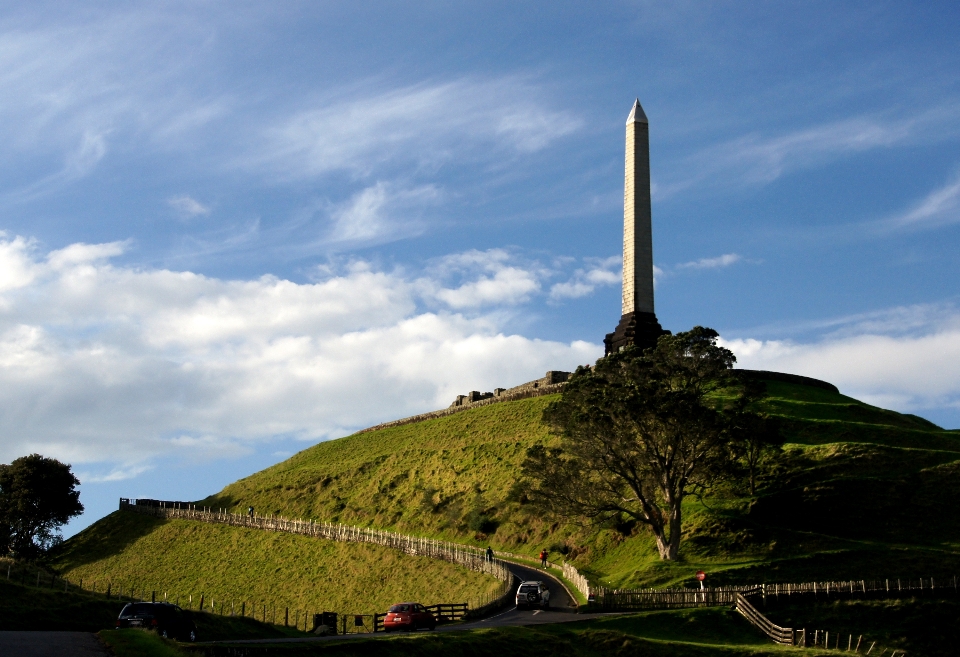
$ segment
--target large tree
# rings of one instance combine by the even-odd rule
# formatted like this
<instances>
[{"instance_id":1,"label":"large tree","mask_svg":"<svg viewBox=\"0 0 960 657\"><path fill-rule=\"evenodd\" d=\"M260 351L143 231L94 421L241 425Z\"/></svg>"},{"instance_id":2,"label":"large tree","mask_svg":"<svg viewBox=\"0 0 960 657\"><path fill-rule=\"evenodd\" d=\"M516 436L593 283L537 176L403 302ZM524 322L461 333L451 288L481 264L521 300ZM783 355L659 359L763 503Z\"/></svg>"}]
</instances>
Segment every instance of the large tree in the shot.
<instances>
[{"instance_id":1,"label":"large tree","mask_svg":"<svg viewBox=\"0 0 960 657\"><path fill-rule=\"evenodd\" d=\"M533 482L530 499L565 517L584 517L597 521L628 517L648 526L654 534L661 559L674 560L679 554L683 500L689 494L704 490L712 481L728 472L733 455L730 426L715 394L736 384L729 374L735 358L732 352L716 344L717 332L698 326L689 331L661 337L655 348L642 352L632 347L601 359L592 368L580 367L565 386L561 398L546 409L542 420L562 439L559 448L533 447L528 452L523 472Z\"/></svg>"},{"instance_id":2,"label":"large tree","mask_svg":"<svg viewBox=\"0 0 960 657\"><path fill-rule=\"evenodd\" d=\"M11 552L19 558L33 558L40 555L61 539L59 529L71 518L83 512L84 507L79 501L79 492L74 488L81 483L72 473L70 465L36 454L15 459L11 464L0 464L0 552Z\"/></svg>"},{"instance_id":3,"label":"large tree","mask_svg":"<svg viewBox=\"0 0 960 657\"><path fill-rule=\"evenodd\" d=\"M764 459L780 450L784 442L779 419L756 411L752 407L766 396L766 385L763 381L747 378L743 378L741 392L737 399L724 410L734 453L746 473L750 496L755 495L760 467Z\"/></svg>"}]
</instances>

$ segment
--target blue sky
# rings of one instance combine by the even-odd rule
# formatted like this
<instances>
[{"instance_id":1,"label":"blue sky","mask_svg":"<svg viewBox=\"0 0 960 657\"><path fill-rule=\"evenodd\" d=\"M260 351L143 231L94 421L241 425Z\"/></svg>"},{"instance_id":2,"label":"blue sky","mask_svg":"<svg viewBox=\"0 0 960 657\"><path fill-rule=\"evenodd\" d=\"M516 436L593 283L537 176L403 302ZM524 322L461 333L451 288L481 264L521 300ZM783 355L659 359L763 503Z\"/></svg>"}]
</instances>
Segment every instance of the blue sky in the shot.
<instances>
[{"instance_id":1,"label":"blue sky","mask_svg":"<svg viewBox=\"0 0 960 657\"><path fill-rule=\"evenodd\" d=\"M459 393L511 385L595 359L619 318L624 122L636 96L650 119L657 315L667 329L714 326L744 366L794 372L831 380L849 395L960 428L960 64L960 8L948 2L489 3L4 3L0 32L0 461L35 451L69 461L80 475L87 513L68 528L70 534L109 512L119 496L195 499L305 447L379 422L445 406Z\"/></svg>"}]
</instances>

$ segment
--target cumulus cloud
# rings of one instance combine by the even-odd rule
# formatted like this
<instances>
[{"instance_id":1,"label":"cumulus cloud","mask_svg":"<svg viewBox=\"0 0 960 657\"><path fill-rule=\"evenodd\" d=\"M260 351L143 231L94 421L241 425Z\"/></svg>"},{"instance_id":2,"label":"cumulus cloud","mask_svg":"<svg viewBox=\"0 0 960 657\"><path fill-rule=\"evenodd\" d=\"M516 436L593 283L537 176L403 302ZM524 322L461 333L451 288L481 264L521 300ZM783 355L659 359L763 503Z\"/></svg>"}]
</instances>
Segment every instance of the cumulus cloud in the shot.
<instances>
[{"instance_id":1,"label":"cumulus cloud","mask_svg":"<svg viewBox=\"0 0 960 657\"><path fill-rule=\"evenodd\" d=\"M806 342L790 340L761 340L748 338L728 339L723 343L737 355L738 367L789 372L827 380L838 386L842 392L877 405L906 412L949 407L960 408L960 370L955 366L960 360L960 311L950 305L937 307L919 306L891 309L881 312L843 318L823 323L832 330L819 338Z\"/></svg>"},{"instance_id":2,"label":"cumulus cloud","mask_svg":"<svg viewBox=\"0 0 960 657\"><path fill-rule=\"evenodd\" d=\"M527 301L541 289L540 279L548 273L533 262L524 266L515 262L513 256L505 249L492 249L487 251L472 250L438 259L432 266L431 277L420 279L419 284L425 296L431 297L454 309L472 309L494 305L516 305ZM444 285L452 279L462 280L460 284Z\"/></svg>"},{"instance_id":3,"label":"cumulus cloud","mask_svg":"<svg viewBox=\"0 0 960 657\"><path fill-rule=\"evenodd\" d=\"M552 285L550 291L550 298L555 301L565 299L582 297L591 294L599 287L611 285L620 285L622 281L622 256L613 256L605 259L596 259L589 262L589 267L577 269L571 277L566 281Z\"/></svg>"},{"instance_id":4,"label":"cumulus cloud","mask_svg":"<svg viewBox=\"0 0 960 657\"><path fill-rule=\"evenodd\" d=\"M157 457L188 452L208 459L247 454L256 443L282 437L316 440L339 436L361 427L444 406L463 390L511 385L539 376L548 369L567 369L593 360L603 352L597 344L540 341L502 333L496 312L479 312L480 305L516 303L538 286L502 252L469 252L442 260L435 266L463 273L462 283L454 288L355 262L313 283L301 284L268 276L255 280L223 280L189 272L115 267L108 258L122 252L123 244L74 245L43 255L29 239L3 237L0 246L0 400L1 461L36 450L100 472L99 482L135 477ZM473 317L450 311L462 307L476 309ZM423 301L443 304L435 310L424 310Z\"/></svg>"}]
</instances>

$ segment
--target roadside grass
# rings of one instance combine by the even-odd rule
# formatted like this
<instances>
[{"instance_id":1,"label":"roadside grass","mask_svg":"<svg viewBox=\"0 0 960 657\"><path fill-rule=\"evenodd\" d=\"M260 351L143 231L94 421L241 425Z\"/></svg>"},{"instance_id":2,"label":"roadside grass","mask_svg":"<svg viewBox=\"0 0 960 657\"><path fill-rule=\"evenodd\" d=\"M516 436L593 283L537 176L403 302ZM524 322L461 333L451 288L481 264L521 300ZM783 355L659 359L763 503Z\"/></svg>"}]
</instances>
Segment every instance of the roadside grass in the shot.
<instances>
[{"instance_id":1,"label":"roadside grass","mask_svg":"<svg viewBox=\"0 0 960 657\"><path fill-rule=\"evenodd\" d=\"M114 657L182 657L185 653L181 651L175 642L160 638L156 633L137 629L122 629L120 630L103 630L98 633L99 638L107 645Z\"/></svg>"},{"instance_id":2,"label":"roadside grass","mask_svg":"<svg viewBox=\"0 0 960 657\"><path fill-rule=\"evenodd\" d=\"M754 657L796 654L797 649L773 644L735 612L725 608L703 608L622 615L561 624L413 634L386 638L277 644L256 644L256 655L292 657L320 655L343 657L366 657L370 655L428 657L456 654L471 657L526 657L531 654L546 655L606 656L638 655L656 657ZM779 605L772 602L765 611L774 621L786 626L828 629L833 637L842 635L840 650L846 650L848 635L865 636L860 652L865 653L873 641L878 642L874 653L895 648L926 657L944 657L955 654L954 639L960 623L960 604L956 599L853 600ZM225 655L238 648L252 646L227 642L215 646L173 644L148 633L131 630L99 633L119 657L138 655L173 657L177 655ZM808 649L802 653L811 657L835 654L836 650Z\"/></svg>"},{"instance_id":3,"label":"roadside grass","mask_svg":"<svg viewBox=\"0 0 960 657\"><path fill-rule=\"evenodd\" d=\"M0 630L36 631L47 630L95 632L102 629L112 628L125 602L106 599L85 594L58 591L10 582L0 578Z\"/></svg>"},{"instance_id":4,"label":"roadside grass","mask_svg":"<svg viewBox=\"0 0 960 657\"><path fill-rule=\"evenodd\" d=\"M255 607L257 618L263 618L263 605L267 604L267 620L282 623L287 606L291 625L296 617L325 610L361 614L380 612L399 600L416 600L426 603L467 601L494 594L501 584L497 579L442 561L404 554L393 549L367 544L349 544L297 535L183 520L167 520L117 511L88 528L64 544L52 564L74 583L83 578L86 587L95 585L102 592L110 582L114 592L120 589L149 599L154 590L158 600L177 602L183 607L196 609L202 593L207 610L212 602L219 613L240 615L243 603L249 616Z\"/></svg>"},{"instance_id":5,"label":"roadside grass","mask_svg":"<svg viewBox=\"0 0 960 657\"><path fill-rule=\"evenodd\" d=\"M0 630L37 631L72 631L95 632L114 628L116 620L128 600L107 599L103 596L86 592L65 592L0 580ZM198 636L203 640L276 638L306 636L293 628L271 625L251 619L193 612L192 616L198 628Z\"/></svg>"},{"instance_id":6,"label":"roadside grass","mask_svg":"<svg viewBox=\"0 0 960 657\"><path fill-rule=\"evenodd\" d=\"M652 612L559 624L422 634L373 640L356 640L316 644L272 645L265 654L290 656L327 654L340 656L405 655L428 657L453 654L470 656L525 657L529 655L627 655L697 657L727 657L780 655L794 651L790 648L775 646L738 615L725 609L709 608ZM207 652L203 646L193 646L186 649L193 654ZM820 655L822 651L808 650L807 655ZM227 654L212 651L207 654Z\"/></svg>"},{"instance_id":7,"label":"roadside grass","mask_svg":"<svg viewBox=\"0 0 960 657\"><path fill-rule=\"evenodd\" d=\"M878 649L871 653L876 655L880 647L905 650L909 655L921 655L925 657L951 657L957 654L955 639L960 633L960 599L948 593L946 597L909 598L896 600L841 600L793 603L770 602L765 612L774 622L786 627L826 630L840 641L840 650L846 650L851 634L854 647L859 636L864 635L866 643L861 647L860 653L866 652L873 641L878 641ZM832 646L837 639L831 639Z\"/></svg>"}]
</instances>

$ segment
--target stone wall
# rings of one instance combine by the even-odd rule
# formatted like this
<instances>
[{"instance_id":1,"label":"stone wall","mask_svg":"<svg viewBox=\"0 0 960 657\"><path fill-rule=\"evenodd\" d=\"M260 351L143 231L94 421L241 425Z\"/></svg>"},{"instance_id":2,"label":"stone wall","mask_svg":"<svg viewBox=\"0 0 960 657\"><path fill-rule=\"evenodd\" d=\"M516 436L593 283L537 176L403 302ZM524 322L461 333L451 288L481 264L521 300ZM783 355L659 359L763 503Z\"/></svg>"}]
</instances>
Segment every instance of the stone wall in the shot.
<instances>
[{"instance_id":1,"label":"stone wall","mask_svg":"<svg viewBox=\"0 0 960 657\"><path fill-rule=\"evenodd\" d=\"M414 423L446 416L469 409L496 403L558 393L570 376L570 372L554 371L548 371L543 378L528 382L509 389L497 388L490 392L472 391L465 395L458 395L451 405L447 408L380 424L363 430L357 433L363 433L391 427Z\"/></svg>"}]
</instances>

